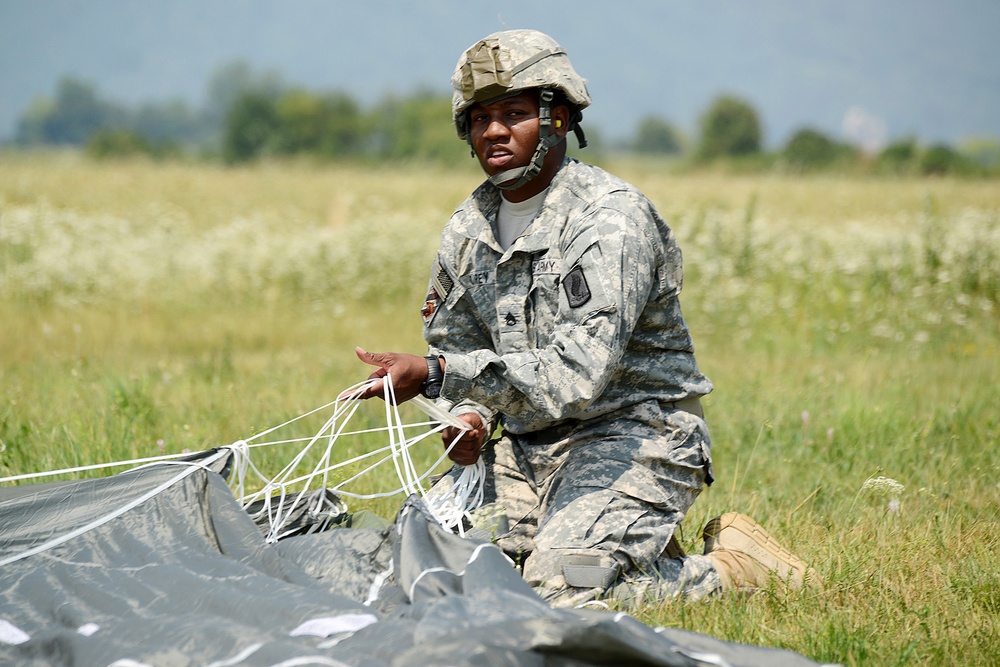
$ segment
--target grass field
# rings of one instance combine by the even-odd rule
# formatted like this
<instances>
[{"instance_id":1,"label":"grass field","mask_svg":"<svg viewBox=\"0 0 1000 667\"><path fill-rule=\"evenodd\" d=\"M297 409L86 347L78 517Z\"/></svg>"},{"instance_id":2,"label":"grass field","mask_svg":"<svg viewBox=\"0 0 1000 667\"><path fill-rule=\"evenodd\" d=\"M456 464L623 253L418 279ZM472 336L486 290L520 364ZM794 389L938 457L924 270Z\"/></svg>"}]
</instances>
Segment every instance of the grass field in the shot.
<instances>
[{"instance_id":1,"label":"grass field","mask_svg":"<svg viewBox=\"0 0 1000 667\"><path fill-rule=\"evenodd\" d=\"M643 189L672 224L685 252L686 280L682 301L703 368L717 387L706 403L718 483L705 492L684 524L683 546L697 551L701 526L720 511L747 511L817 569L826 583L823 593L771 590L749 598L725 597L701 604L667 603L635 612L643 622L691 629L735 641L791 648L817 660L853 665L1000 665L1000 212L1000 187L995 180L903 180L673 173L661 164L607 164ZM481 178L472 165L456 172L415 166L378 169L301 163L232 169L203 165L85 162L72 155L35 157L0 155L0 476L207 448L235 441L325 403L367 374L352 348L421 350L419 310L440 228L449 213ZM378 424L381 406L373 403L359 421ZM287 453L264 453L263 466L278 467ZM439 454L434 443L418 455L426 465ZM390 515L397 501L382 501L371 508ZM354 447L376 446L371 436Z\"/></svg>"}]
</instances>

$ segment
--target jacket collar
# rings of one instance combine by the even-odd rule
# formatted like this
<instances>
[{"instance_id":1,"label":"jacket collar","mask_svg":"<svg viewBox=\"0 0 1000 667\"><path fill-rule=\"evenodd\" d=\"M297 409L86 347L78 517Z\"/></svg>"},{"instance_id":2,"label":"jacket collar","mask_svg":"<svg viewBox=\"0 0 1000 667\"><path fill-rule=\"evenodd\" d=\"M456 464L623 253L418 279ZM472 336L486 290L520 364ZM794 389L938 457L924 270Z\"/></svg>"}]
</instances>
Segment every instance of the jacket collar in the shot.
<instances>
[{"instance_id":1,"label":"jacket collar","mask_svg":"<svg viewBox=\"0 0 1000 667\"><path fill-rule=\"evenodd\" d=\"M465 215L458 217L454 231L462 235L488 245L499 254L504 254L497 241L494 230L496 217L500 204L500 190L487 180L474 191L464 207ZM552 235L558 233L558 226L550 223L557 213L549 208L549 203L561 199L560 193L567 185L568 174L572 171L572 164L578 161L567 156L552 181L539 213L525 231L508 250L507 254L514 251L533 253L552 247Z\"/></svg>"}]
</instances>

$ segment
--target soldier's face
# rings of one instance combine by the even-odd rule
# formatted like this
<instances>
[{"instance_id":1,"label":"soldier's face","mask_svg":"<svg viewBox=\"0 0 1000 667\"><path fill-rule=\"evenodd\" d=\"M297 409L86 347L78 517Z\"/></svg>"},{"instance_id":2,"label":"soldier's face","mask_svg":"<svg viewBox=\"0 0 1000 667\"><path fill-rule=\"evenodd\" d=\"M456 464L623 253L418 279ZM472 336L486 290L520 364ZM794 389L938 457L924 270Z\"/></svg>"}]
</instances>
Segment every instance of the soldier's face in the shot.
<instances>
[{"instance_id":1,"label":"soldier's face","mask_svg":"<svg viewBox=\"0 0 1000 667\"><path fill-rule=\"evenodd\" d=\"M536 92L527 91L491 103L474 105L469 112L469 129L472 146L484 170L491 176L507 170L528 165L539 141L539 105Z\"/></svg>"}]
</instances>

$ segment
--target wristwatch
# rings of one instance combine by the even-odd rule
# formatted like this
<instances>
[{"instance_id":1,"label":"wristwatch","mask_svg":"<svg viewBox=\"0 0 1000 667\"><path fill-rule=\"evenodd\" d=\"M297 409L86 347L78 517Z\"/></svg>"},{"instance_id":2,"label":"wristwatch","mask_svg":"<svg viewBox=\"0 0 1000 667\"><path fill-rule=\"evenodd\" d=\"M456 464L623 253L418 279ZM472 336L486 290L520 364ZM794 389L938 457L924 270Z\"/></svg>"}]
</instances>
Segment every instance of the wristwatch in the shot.
<instances>
[{"instance_id":1,"label":"wristwatch","mask_svg":"<svg viewBox=\"0 0 1000 667\"><path fill-rule=\"evenodd\" d=\"M429 399L436 399L440 396L443 380L443 374L439 356L425 356L428 368L428 377L421 386L420 393L425 397Z\"/></svg>"}]
</instances>

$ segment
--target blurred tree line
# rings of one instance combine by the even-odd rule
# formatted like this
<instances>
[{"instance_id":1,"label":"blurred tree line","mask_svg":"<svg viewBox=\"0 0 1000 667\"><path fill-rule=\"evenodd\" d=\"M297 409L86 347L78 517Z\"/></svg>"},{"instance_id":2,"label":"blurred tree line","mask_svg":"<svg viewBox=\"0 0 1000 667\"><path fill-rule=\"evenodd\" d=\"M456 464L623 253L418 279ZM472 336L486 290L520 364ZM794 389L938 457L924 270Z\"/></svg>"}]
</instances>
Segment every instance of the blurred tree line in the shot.
<instances>
[{"instance_id":1,"label":"blurred tree line","mask_svg":"<svg viewBox=\"0 0 1000 667\"><path fill-rule=\"evenodd\" d=\"M317 93L286 84L277 73L255 71L243 63L234 63L219 70L209 81L204 108L194 110L182 101L143 105L134 110L101 97L92 84L68 77L59 82L54 98L35 101L19 119L14 142L17 147L69 146L83 147L89 155L100 158L142 154L157 157L196 155L237 163L273 156L310 155L325 158L421 159L447 162L468 156L468 148L458 139L450 122L450 97L422 90L407 97L387 97L367 111L345 92Z\"/></svg>"},{"instance_id":2,"label":"blurred tree line","mask_svg":"<svg viewBox=\"0 0 1000 667\"><path fill-rule=\"evenodd\" d=\"M81 146L94 158L146 155L158 158L196 155L238 163L264 158L305 155L328 159L424 160L448 163L468 158L468 147L457 139L450 121L450 96L422 90L405 97L386 97L369 109L362 108L347 92L318 93L286 84L276 72L256 72L244 63L233 63L218 70L209 81L203 108L193 109L183 102L147 103L133 109L100 97L92 84L73 78L62 79L53 98L35 101L20 118L14 143L19 147ZM811 127L798 128L778 151L764 151L762 121L750 101L727 95L715 99L699 118L698 137L689 139L669 120L654 114L640 119L631 138L608 146L591 126L587 131L598 153L613 152L673 158L678 164L699 167L718 165L747 171L778 170L797 173L858 170L895 175L923 174L1000 175L1000 143L993 141L970 142L960 150L944 144L921 145L914 136L895 141L873 156Z\"/></svg>"}]
</instances>

